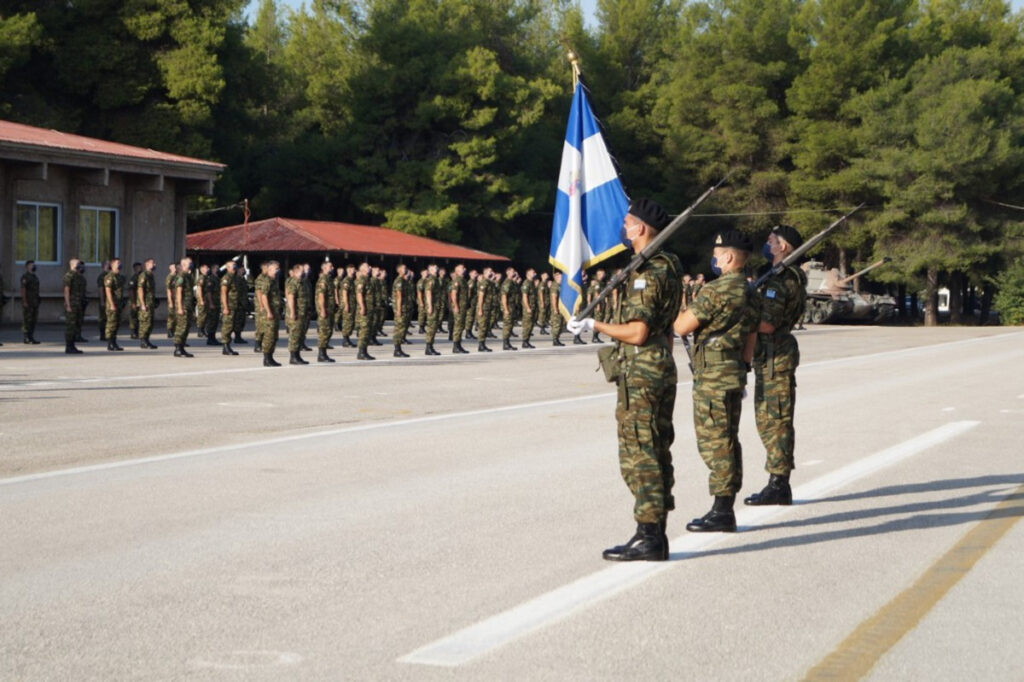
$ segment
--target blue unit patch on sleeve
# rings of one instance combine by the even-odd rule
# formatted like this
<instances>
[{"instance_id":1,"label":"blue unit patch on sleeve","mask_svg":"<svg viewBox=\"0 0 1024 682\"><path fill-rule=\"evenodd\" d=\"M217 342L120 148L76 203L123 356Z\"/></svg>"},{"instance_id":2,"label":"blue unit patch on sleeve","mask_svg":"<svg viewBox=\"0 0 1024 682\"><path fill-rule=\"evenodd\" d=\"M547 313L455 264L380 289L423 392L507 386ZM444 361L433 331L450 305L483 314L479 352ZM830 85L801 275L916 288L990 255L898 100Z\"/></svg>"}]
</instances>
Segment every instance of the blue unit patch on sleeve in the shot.
<instances>
[{"instance_id":1,"label":"blue unit patch on sleeve","mask_svg":"<svg viewBox=\"0 0 1024 682\"><path fill-rule=\"evenodd\" d=\"M765 290L765 298L771 299L775 299L776 297L776 290L770 288Z\"/></svg>"}]
</instances>

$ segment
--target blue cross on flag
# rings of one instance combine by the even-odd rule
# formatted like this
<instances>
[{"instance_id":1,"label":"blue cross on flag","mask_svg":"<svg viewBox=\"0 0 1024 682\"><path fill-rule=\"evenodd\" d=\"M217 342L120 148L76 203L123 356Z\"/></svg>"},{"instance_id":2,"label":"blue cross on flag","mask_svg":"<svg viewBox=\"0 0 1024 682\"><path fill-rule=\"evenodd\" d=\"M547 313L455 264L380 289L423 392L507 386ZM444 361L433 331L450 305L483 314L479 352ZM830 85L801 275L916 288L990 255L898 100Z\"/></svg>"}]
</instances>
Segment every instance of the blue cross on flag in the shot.
<instances>
[{"instance_id":1,"label":"blue cross on flag","mask_svg":"<svg viewBox=\"0 0 1024 682\"><path fill-rule=\"evenodd\" d=\"M577 309L582 291L582 271L626 249L620 238L620 228L628 210L629 202L588 102L582 83L578 83L574 94L565 137L555 208L549 262L564 273L560 291L560 311L568 319Z\"/></svg>"}]
</instances>

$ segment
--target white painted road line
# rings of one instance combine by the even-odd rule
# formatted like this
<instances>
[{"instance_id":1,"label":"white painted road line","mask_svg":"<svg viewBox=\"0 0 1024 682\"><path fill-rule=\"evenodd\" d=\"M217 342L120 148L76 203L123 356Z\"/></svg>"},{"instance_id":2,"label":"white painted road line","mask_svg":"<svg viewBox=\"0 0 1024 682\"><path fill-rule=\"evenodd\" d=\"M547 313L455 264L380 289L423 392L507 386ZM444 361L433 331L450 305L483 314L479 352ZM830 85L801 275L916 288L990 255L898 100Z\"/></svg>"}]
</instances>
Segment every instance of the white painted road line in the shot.
<instances>
[{"instance_id":1,"label":"white painted road line","mask_svg":"<svg viewBox=\"0 0 1024 682\"><path fill-rule=\"evenodd\" d=\"M526 635L564 619L574 613L632 587L661 572L681 563L677 561L616 564L584 577L427 645L399 658L402 663L452 667L460 666ZM958 421L943 426L859 460L801 486L794 491L794 497L801 500L816 499L832 491L963 434L977 426L978 421ZM729 534L686 534L670 542L674 555L687 555L735 537ZM789 511L793 507L760 507L740 510L737 516L744 526L760 523Z\"/></svg>"}]
</instances>

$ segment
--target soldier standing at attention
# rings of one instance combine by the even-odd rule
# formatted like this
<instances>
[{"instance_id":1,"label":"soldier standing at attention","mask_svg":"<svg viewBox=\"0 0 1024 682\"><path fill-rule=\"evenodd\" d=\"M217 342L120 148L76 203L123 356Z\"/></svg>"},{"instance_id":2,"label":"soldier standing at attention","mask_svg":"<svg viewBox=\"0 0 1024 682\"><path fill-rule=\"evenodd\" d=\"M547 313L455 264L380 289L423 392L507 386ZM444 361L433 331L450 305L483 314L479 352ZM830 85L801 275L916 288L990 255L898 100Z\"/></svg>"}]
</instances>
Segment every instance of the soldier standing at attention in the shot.
<instances>
[{"instance_id":1,"label":"soldier standing at attention","mask_svg":"<svg viewBox=\"0 0 1024 682\"><path fill-rule=\"evenodd\" d=\"M368 354L367 349L370 340L369 295L370 266L364 261L360 266L354 282L355 308L355 321L358 335L357 350L357 360L372 360L376 359Z\"/></svg>"},{"instance_id":2,"label":"soldier standing at attention","mask_svg":"<svg viewBox=\"0 0 1024 682\"><path fill-rule=\"evenodd\" d=\"M263 280L257 279L256 294L258 301L257 305L262 309L263 327L260 347L264 356L263 366L268 367L276 367L281 365L273 357L278 339L279 330L278 319L281 313L281 292L278 280L280 266L278 262L272 260L265 263L265 271L261 276Z\"/></svg>"},{"instance_id":3,"label":"soldier standing at attention","mask_svg":"<svg viewBox=\"0 0 1024 682\"><path fill-rule=\"evenodd\" d=\"M565 346L560 340L560 335L563 330L564 319L559 306L562 277L561 271L555 271L552 277L552 282L549 289L550 311L550 320L552 340L552 346Z\"/></svg>"},{"instance_id":4,"label":"soldier standing at attention","mask_svg":"<svg viewBox=\"0 0 1024 682\"><path fill-rule=\"evenodd\" d=\"M485 267L477 279L476 296L473 303L476 310L475 315L477 327L478 348L478 352L492 352L486 345L487 329L486 324L489 314L489 294L491 267Z\"/></svg>"},{"instance_id":5,"label":"soldier standing at attention","mask_svg":"<svg viewBox=\"0 0 1024 682\"><path fill-rule=\"evenodd\" d=\"M301 349L301 317L302 313L300 300L302 285L301 280L303 268L301 264L296 264L289 270L289 275L285 282L286 328L288 335L289 364L298 365L304 365L309 363L302 359L299 353Z\"/></svg>"},{"instance_id":6,"label":"soldier standing at attention","mask_svg":"<svg viewBox=\"0 0 1024 682\"><path fill-rule=\"evenodd\" d=\"M167 334L167 338L173 338L176 321L176 307L174 301L172 290L174 280L177 275L177 264L171 263L168 267L168 274L165 280L165 290L167 298L167 305L168 309L166 322Z\"/></svg>"},{"instance_id":7,"label":"soldier standing at attention","mask_svg":"<svg viewBox=\"0 0 1024 682\"><path fill-rule=\"evenodd\" d=\"M230 259L223 266L224 273L220 279L218 288L221 313L221 328L222 354L230 356L239 355L231 347L232 338L235 322L236 311L239 304L238 291L235 285L236 271L236 263Z\"/></svg>"},{"instance_id":8,"label":"soldier standing at attention","mask_svg":"<svg viewBox=\"0 0 1024 682\"><path fill-rule=\"evenodd\" d=\"M204 330L207 340L207 345L212 346L221 345L217 342L216 335L219 324L222 311L220 303L220 281L215 269L211 267L208 272L205 279L204 294L208 300L207 309L207 317Z\"/></svg>"},{"instance_id":9,"label":"soldier standing at attention","mask_svg":"<svg viewBox=\"0 0 1024 682\"><path fill-rule=\"evenodd\" d=\"M269 290L269 280L267 274L269 260L260 264L260 273L255 279L253 284L254 298L255 335L254 342L254 353L263 353L263 337L265 332L266 322L266 309L260 302L262 289L264 294Z\"/></svg>"},{"instance_id":10,"label":"soldier standing at attention","mask_svg":"<svg viewBox=\"0 0 1024 682\"><path fill-rule=\"evenodd\" d=\"M335 288L333 279L334 265L329 261L325 261L321 267L321 272L315 286L315 300L317 315L318 356L317 362L336 362L327 355L327 350L331 348L330 341L333 335L334 328Z\"/></svg>"},{"instance_id":11,"label":"soldier standing at attention","mask_svg":"<svg viewBox=\"0 0 1024 682\"><path fill-rule=\"evenodd\" d=\"M396 268L396 275L392 287L392 303L394 315L393 343L394 349L393 356L399 358L410 357L402 349L400 345L404 342L408 324L405 315L405 311L409 303L406 296L406 266L400 262Z\"/></svg>"},{"instance_id":12,"label":"soldier standing at attention","mask_svg":"<svg viewBox=\"0 0 1024 682\"><path fill-rule=\"evenodd\" d=\"M517 292L517 288L514 281L515 270L510 267L506 269L506 276L504 281L500 287L500 307L502 315L502 328L503 350L507 351L510 350L515 351L519 349L510 343L513 324L513 300Z\"/></svg>"},{"instance_id":13,"label":"soldier standing at attention","mask_svg":"<svg viewBox=\"0 0 1024 682\"><path fill-rule=\"evenodd\" d=\"M426 313L426 342L425 355L441 355L432 348L441 319L441 309L442 285L438 278L436 264L429 264L427 272L427 276L424 281L423 296Z\"/></svg>"},{"instance_id":14,"label":"soldier standing at attention","mask_svg":"<svg viewBox=\"0 0 1024 682\"><path fill-rule=\"evenodd\" d=\"M799 267L789 266L766 280L759 289L760 317L754 350L755 396L755 419L761 440L766 450L766 470L769 474L768 485L761 491L744 499L746 505L792 505L790 477L794 464L795 434L793 424L796 385L795 374L800 359L797 341L791 332L804 314L806 303L806 275ZM776 266L804 242L796 228L780 224L771 231L762 253Z\"/></svg>"},{"instance_id":15,"label":"soldier standing at attention","mask_svg":"<svg viewBox=\"0 0 1024 682\"><path fill-rule=\"evenodd\" d=\"M464 337L468 340L472 340L476 339L473 329L476 318L477 302L478 274L475 269L469 271L467 278L467 304L465 312Z\"/></svg>"},{"instance_id":16,"label":"soldier standing at attention","mask_svg":"<svg viewBox=\"0 0 1024 682\"><path fill-rule=\"evenodd\" d=\"M749 358L753 351L753 335L758 323L758 309L743 270L751 250L750 238L741 232L732 230L716 234L710 268L719 278L702 287L689 308L678 316L673 330L680 335L694 334L693 361L693 417L699 453L710 471L709 489L714 498L713 508L706 514L689 522L686 529L695 532L735 532L736 524L733 508L736 495L742 485L742 449L738 437L743 392L746 384Z\"/></svg>"},{"instance_id":17,"label":"soldier standing at attention","mask_svg":"<svg viewBox=\"0 0 1024 682\"><path fill-rule=\"evenodd\" d=\"M34 337L34 333L37 322L40 303L40 286L38 277L35 273L36 267L34 260L28 260L25 265L25 271L20 278L20 294L23 315L22 320L23 343L28 344L40 344Z\"/></svg>"},{"instance_id":18,"label":"soldier standing at attention","mask_svg":"<svg viewBox=\"0 0 1024 682\"><path fill-rule=\"evenodd\" d=\"M550 313L550 292L551 282L549 277L549 273L545 271L540 274L537 291L538 297L537 324L539 328L538 333L543 334L548 333L547 327L549 323Z\"/></svg>"},{"instance_id":19,"label":"soldier standing at attention","mask_svg":"<svg viewBox=\"0 0 1024 682\"><path fill-rule=\"evenodd\" d=\"M523 314L522 321L522 348L531 349L535 348L530 342L535 322L539 313L539 304L538 289L536 281L536 271L532 268L528 268L520 288Z\"/></svg>"},{"instance_id":20,"label":"soldier standing at attention","mask_svg":"<svg viewBox=\"0 0 1024 682\"><path fill-rule=\"evenodd\" d=\"M196 316L197 332L202 335L205 335L205 326L210 302L207 298L206 282L209 272L209 265L204 263L197 267L197 272L194 277L194 295L196 302Z\"/></svg>"},{"instance_id":21,"label":"soldier standing at attention","mask_svg":"<svg viewBox=\"0 0 1024 682\"><path fill-rule=\"evenodd\" d=\"M301 286L299 300L299 317L298 322L300 330L299 339L301 351L311 352L312 348L307 345L308 330L311 319L311 314L315 307L313 283L311 276L311 267L309 263L302 263L299 280Z\"/></svg>"},{"instance_id":22,"label":"soldier standing at attention","mask_svg":"<svg viewBox=\"0 0 1024 682\"><path fill-rule=\"evenodd\" d=\"M137 300L136 293L138 285L138 280L142 272L143 268L141 263L137 262L132 264L133 273L128 281L130 338L134 340L138 339L139 324Z\"/></svg>"},{"instance_id":23,"label":"soldier standing at attention","mask_svg":"<svg viewBox=\"0 0 1024 682\"><path fill-rule=\"evenodd\" d=\"M342 319L341 330L343 347L351 347L355 346L349 338L353 332L355 325L356 302L355 287L357 275L355 266L349 263L346 267L346 275L342 280L338 288L339 294L340 315Z\"/></svg>"},{"instance_id":24,"label":"soldier standing at attention","mask_svg":"<svg viewBox=\"0 0 1024 682\"><path fill-rule=\"evenodd\" d=\"M136 286L131 295L136 302L139 318L139 330L140 348L147 349L156 349L155 345L150 342L150 336L152 332L155 306L156 302L155 295L155 260L151 258L144 262L143 270L139 275Z\"/></svg>"},{"instance_id":25,"label":"soldier standing at attention","mask_svg":"<svg viewBox=\"0 0 1024 682\"><path fill-rule=\"evenodd\" d=\"M611 324L588 318L569 321L569 333L579 334L583 331L601 331L616 341L619 371L616 416L618 424L618 451L622 476L635 499L634 512L638 530L627 543L605 550L602 557L615 561L662 561L668 559L669 545L665 531L667 515L674 507L673 495L674 473L670 448L674 440L673 417L677 376L672 350L672 325L678 313L680 298L679 263L674 255L660 250L631 274L626 296L621 303L617 324ZM660 205L648 198L632 202L623 224L623 240L638 254L669 222L668 215Z\"/></svg>"},{"instance_id":26,"label":"soldier standing at attention","mask_svg":"<svg viewBox=\"0 0 1024 682\"><path fill-rule=\"evenodd\" d=\"M79 354L83 352L74 345L76 341L80 336L82 319L81 314L83 305L86 283L82 270L84 269L80 260L72 257L69 262L69 269L63 277L63 289L65 316L65 337L66 343L65 354Z\"/></svg>"},{"instance_id":27,"label":"soldier standing at attention","mask_svg":"<svg viewBox=\"0 0 1024 682\"><path fill-rule=\"evenodd\" d=\"M117 344L117 334L119 326L122 307L123 285L123 277L120 273L121 262L119 258L114 258L109 263L109 270L103 279L103 286L101 290L102 299L101 303L105 310L106 325L104 329L104 336L108 342L107 351L123 351L124 349Z\"/></svg>"},{"instance_id":28,"label":"soldier standing at attention","mask_svg":"<svg viewBox=\"0 0 1024 682\"><path fill-rule=\"evenodd\" d=\"M465 278L465 266L460 263L455 266L452 272L448 298L450 310L452 314L452 326L453 354L464 354L468 353L461 344L462 337L466 327L466 322L469 305L469 288Z\"/></svg>"},{"instance_id":29,"label":"soldier standing at attention","mask_svg":"<svg viewBox=\"0 0 1024 682\"><path fill-rule=\"evenodd\" d=\"M405 330L403 343L408 343L411 324L416 312L414 274L411 269L407 269L402 279L402 309L403 323Z\"/></svg>"},{"instance_id":30,"label":"soldier standing at attention","mask_svg":"<svg viewBox=\"0 0 1024 682\"><path fill-rule=\"evenodd\" d=\"M232 308L234 316L232 323L232 328L234 335L234 342L241 345L248 344L240 335L245 328L248 313L249 289L250 291L249 283L246 276L244 265L235 264L233 283L234 285L237 304Z\"/></svg>"},{"instance_id":31,"label":"soldier standing at attention","mask_svg":"<svg viewBox=\"0 0 1024 682\"><path fill-rule=\"evenodd\" d=\"M190 358L194 356L185 350L189 330L193 321L193 313L195 302L195 290L193 278L191 271L192 265L192 260L186 256L180 261L178 271L172 283L175 314L174 339L175 346L174 357L181 357Z\"/></svg>"},{"instance_id":32,"label":"soldier standing at attention","mask_svg":"<svg viewBox=\"0 0 1024 682\"><path fill-rule=\"evenodd\" d=\"M107 308L104 288L106 275L110 272L110 261L104 261L101 266L101 270L97 277L97 300L98 328L101 341L107 340L106 334Z\"/></svg>"},{"instance_id":33,"label":"soldier standing at attention","mask_svg":"<svg viewBox=\"0 0 1024 682\"><path fill-rule=\"evenodd\" d=\"M586 292L586 299L588 302L597 298L603 287L603 280L605 272L603 269L598 269L588 285ZM594 311L593 317L597 320L602 321L606 321L606 315L608 308L609 301L607 299L598 304ZM596 331L592 335L592 343L603 343Z\"/></svg>"}]
</instances>

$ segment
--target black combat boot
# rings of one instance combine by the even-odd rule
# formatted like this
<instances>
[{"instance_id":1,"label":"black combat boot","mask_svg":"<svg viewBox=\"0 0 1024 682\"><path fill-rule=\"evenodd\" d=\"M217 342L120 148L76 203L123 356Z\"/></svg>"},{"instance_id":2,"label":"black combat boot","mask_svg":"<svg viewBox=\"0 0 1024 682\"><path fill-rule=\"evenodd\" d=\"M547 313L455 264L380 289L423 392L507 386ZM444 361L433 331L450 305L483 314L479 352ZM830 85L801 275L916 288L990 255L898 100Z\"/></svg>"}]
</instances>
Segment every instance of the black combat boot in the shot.
<instances>
[{"instance_id":1,"label":"black combat boot","mask_svg":"<svg viewBox=\"0 0 1024 682\"><path fill-rule=\"evenodd\" d=\"M669 551L669 545L660 523L638 523L636 534L625 544L608 549L603 552L603 559L611 561L664 561L668 559Z\"/></svg>"},{"instance_id":2,"label":"black combat boot","mask_svg":"<svg viewBox=\"0 0 1024 682\"><path fill-rule=\"evenodd\" d=\"M425 329L423 325L420 325L417 333L421 334L425 334L426 333Z\"/></svg>"},{"instance_id":3,"label":"black combat boot","mask_svg":"<svg viewBox=\"0 0 1024 682\"><path fill-rule=\"evenodd\" d=\"M771 474L768 483L763 490L744 499L745 505L755 506L778 505L787 506L792 504L792 493L788 474L782 475Z\"/></svg>"},{"instance_id":4,"label":"black combat boot","mask_svg":"<svg viewBox=\"0 0 1024 682\"><path fill-rule=\"evenodd\" d=\"M383 344L378 340L376 336L373 336L369 343L370 345L379 346Z\"/></svg>"},{"instance_id":5,"label":"black combat boot","mask_svg":"<svg viewBox=\"0 0 1024 682\"><path fill-rule=\"evenodd\" d=\"M341 345L345 348L353 347L354 345L351 341L348 336L344 336L346 337L343 337Z\"/></svg>"},{"instance_id":6,"label":"black combat boot","mask_svg":"<svg viewBox=\"0 0 1024 682\"><path fill-rule=\"evenodd\" d=\"M31 344L31 341L29 336L27 335L23 335L23 343L26 344Z\"/></svg>"},{"instance_id":7,"label":"black combat boot","mask_svg":"<svg viewBox=\"0 0 1024 682\"><path fill-rule=\"evenodd\" d=\"M438 356L442 354L435 350L432 343L426 344L426 349L425 354L429 356Z\"/></svg>"},{"instance_id":8,"label":"black combat boot","mask_svg":"<svg viewBox=\"0 0 1024 682\"><path fill-rule=\"evenodd\" d=\"M529 339L525 339L523 342L521 347L525 349L534 349L535 347L530 343Z\"/></svg>"},{"instance_id":9,"label":"black combat boot","mask_svg":"<svg viewBox=\"0 0 1024 682\"><path fill-rule=\"evenodd\" d=\"M145 338L146 348L149 349L157 349L157 346L151 342L148 336Z\"/></svg>"},{"instance_id":10,"label":"black combat boot","mask_svg":"<svg viewBox=\"0 0 1024 682\"><path fill-rule=\"evenodd\" d=\"M304 342L300 350L306 352L312 352L313 349L306 344Z\"/></svg>"},{"instance_id":11,"label":"black combat boot","mask_svg":"<svg viewBox=\"0 0 1024 682\"><path fill-rule=\"evenodd\" d=\"M480 340L478 344L478 352L493 352L491 351L493 350L486 346L486 345L485 341L481 340Z\"/></svg>"},{"instance_id":12,"label":"black combat boot","mask_svg":"<svg viewBox=\"0 0 1024 682\"><path fill-rule=\"evenodd\" d=\"M309 363L300 357L298 350L294 352L290 352L289 364L294 365L305 365Z\"/></svg>"},{"instance_id":13,"label":"black combat boot","mask_svg":"<svg viewBox=\"0 0 1024 682\"><path fill-rule=\"evenodd\" d=\"M557 336L553 338L552 345L558 347L566 345L564 344Z\"/></svg>"},{"instance_id":14,"label":"black combat boot","mask_svg":"<svg viewBox=\"0 0 1024 682\"><path fill-rule=\"evenodd\" d=\"M234 335L234 343L237 345L246 345L248 342L243 339L240 332L236 332Z\"/></svg>"},{"instance_id":15,"label":"black combat boot","mask_svg":"<svg viewBox=\"0 0 1024 682\"><path fill-rule=\"evenodd\" d=\"M65 354L80 354L84 351L82 351L76 347L74 342L66 342Z\"/></svg>"},{"instance_id":16,"label":"black combat boot","mask_svg":"<svg viewBox=\"0 0 1024 682\"><path fill-rule=\"evenodd\" d=\"M261 349L262 344L258 341L254 344L254 353L261 353L262 351L262 347Z\"/></svg>"},{"instance_id":17,"label":"black combat boot","mask_svg":"<svg viewBox=\"0 0 1024 682\"><path fill-rule=\"evenodd\" d=\"M409 354L405 353L402 349L400 344L396 344L394 347L394 351L393 356L397 358L405 358L410 357Z\"/></svg>"},{"instance_id":18,"label":"black combat boot","mask_svg":"<svg viewBox=\"0 0 1024 682\"><path fill-rule=\"evenodd\" d=\"M591 343L603 343L603 341L599 336L599 334L595 331L592 335L592 339Z\"/></svg>"},{"instance_id":19,"label":"black combat boot","mask_svg":"<svg viewBox=\"0 0 1024 682\"><path fill-rule=\"evenodd\" d=\"M323 362L332 363L336 361L327 355L327 348L320 348L318 353L317 362Z\"/></svg>"},{"instance_id":20,"label":"black combat boot","mask_svg":"<svg viewBox=\"0 0 1024 682\"><path fill-rule=\"evenodd\" d=\"M360 348L357 354L357 360L372 360L376 359L373 356L369 355L365 348Z\"/></svg>"},{"instance_id":21,"label":"black combat boot","mask_svg":"<svg viewBox=\"0 0 1024 682\"><path fill-rule=\"evenodd\" d=\"M575 335L573 341L574 345L586 345L586 342L582 340L582 339L579 335Z\"/></svg>"},{"instance_id":22,"label":"black combat boot","mask_svg":"<svg viewBox=\"0 0 1024 682\"><path fill-rule=\"evenodd\" d=\"M230 356L237 356L238 352L234 351L231 347L230 342L223 344L222 354Z\"/></svg>"},{"instance_id":23,"label":"black combat boot","mask_svg":"<svg viewBox=\"0 0 1024 682\"><path fill-rule=\"evenodd\" d=\"M511 350L512 351L517 351L518 349L511 344L510 340L506 339L503 342L502 350L507 351Z\"/></svg>"},{"instance_id":24,"label":"black combat boot","mask_svg":"<svg viewBox=\"0 0 1024 682\"><path fill-rule=\"evenodd\" d=\"M734 494L726 496L716 496L712 509L702 517L694 519L686 526L687 530L693 532L736 532L736 521L733 509L735 498Z\"/></svg>"},{"instance_id":25,"label":"black combat boot","mask_svg":"<svg viewBox=\"0 0 1024 682\"><path fill-rule=\"evenodd\" d=\"M88 339L83 336L82 334L78 334L75 339L75 342L80 342L84 343L88 342ZM171 335L171 338L173 338L173 335Z\"/></svg>"},{"instance_id":26,"label":"black combat boot","mask_svg":"<svg viewBox=\"0 0 1024 682\"><path fill-rule=\"evenodd\" d=\"M124 349L117 344L116 336L112 336L108 338L108 342L107 351L123 351Z\"/></svg>"},{"instance_id":27,"label":"black combat boot","mask_svg":"<svg viewBox=\"0 0 1024 682\"><path fill-rule=\"evenodd\" d=\"M281 364L274 360L272 351L271 353L263 353L264 357L263 364L264 367L279 367Z\"/></svg>"},{"instance_id":28,"label":"black combat boot","mask_svg":"<svg viewBox=\"0 0 1024 682\"><path fill-rule=\"evenodd\" d=\"M174 354L175 357L184 357L189 358L194 357L192 353L187 352L182 344L176 344Z\"/></svg>"},{"instance_id":29,"label":"black combat boot","mask_svg":"<svg viewBox=\"0 0 1024 682\"><path fill-rule=\"evenodd\" d=\"M221 345L216 339L215 333L207 333L207 340L206 345L210 346L214 346Z\"/></svg>"},{"instance_id":30,"label":"black combat boot","mask_svg":"<svg viewBox=\"0 0 1024 682\"><path fill-rule=\"evenodd\" d=\"M547 326L541 326L538 333L541 334L545 334L543 335L549 334L549 332L546 327Z\"/></svg>"},{"instance_id":31,"label":"black combat boot","mask_svg":"<svg viewBox=\"0 0 1024 682\"><path fill-rule=\"evenodd\" d=\"M453 353L464 354L470 353L462 346L461 340L454 342L453 349Z\"/></svg>"},{"instance_id":32,"label":"black combat boot","mask_svg":"<svg viewBox=\"0 0 1024 682\"><path fill-rule=\"evenodd\" d=\"M468 340L476 340L476 336L473 334L472 330L466 330L465 334L465 338Z\"/></svg>"}]
</instances>

